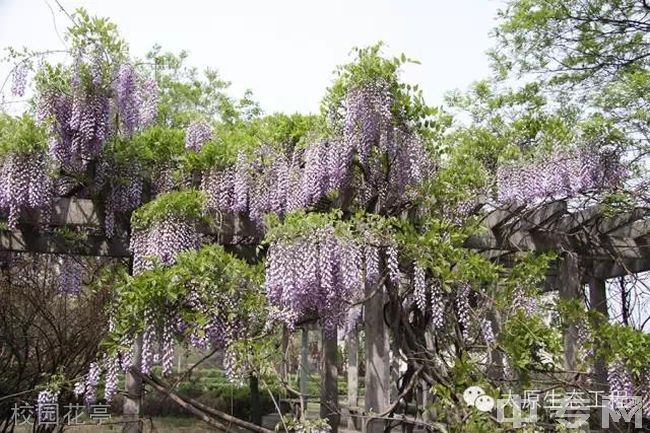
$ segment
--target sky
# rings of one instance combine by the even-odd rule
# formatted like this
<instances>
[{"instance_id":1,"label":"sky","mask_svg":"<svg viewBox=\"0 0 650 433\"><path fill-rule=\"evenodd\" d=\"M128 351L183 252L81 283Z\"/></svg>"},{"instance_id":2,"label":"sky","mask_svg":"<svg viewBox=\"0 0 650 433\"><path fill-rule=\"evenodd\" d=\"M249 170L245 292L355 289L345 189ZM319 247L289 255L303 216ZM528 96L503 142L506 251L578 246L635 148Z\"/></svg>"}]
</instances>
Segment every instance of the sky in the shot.
<instances>
[{"instance_id":1,"label":"sky","mask_svg":"<svg viewBox=\"0 0 650 433\"><path fill-rule=\"evenodd\" d=\"M245 89L251 89L265 112L316 112L326 88L332 81L335 66L349 61L351 48L366 46L381 40L387 44L386 55L404 54L420 61L421 65L407 65L403 77L405 81L420 85L429 104L440 105L447 91L466 88L474 81L489 76L489 68L486 52L493 44L488 34L495 24L496 13L501 4L500 0L240 0L232 1L162 0L60 0L61 5L70 12L84 6L91 14L107 17L117 24L133 55L142 57L154 43L160 44L166 50L177 52L184 49L190 52L189 65L216 68L224 79L232 81L232 95L241 95ZM34 49L59 49L64 46L58 35L63 34L70 21L59 10L55 0L0 0L0 46L28 47Z\"/></svg>"},{"instance_id":2,"label":"sky","mask_svg":"<svg viewBox=\"0 0 650 433\"><path fill-rule=\"evenodd\" d=\"M465 89L474 81L487 77L490 73L486 53L493 43L489 36L502 0L235 0L228 1L165 0L58 0L71 13L76 7L85 7L91 14L107 17L117 24L133 55L142 57L156 43L170 51L189 50L189 64L201 68L209 67L218 69L222 77L232 82L232 94L236 96L250 88L265 112L305 113L316 112L326 88L332 81L334 66L350 61L350 48L366 46L381 40L387 44L386 55L404 54L421 61L420 65L407 65L403 78L408 82L420 85L429 104L440 105L446 92L456 89ZM59 10L55 0L0 0L0 46L27 47L38 50L61 49L65 46L60 39L70 22ZM610 302L612 316L618 316L621 307L615 302ZM9 70L0 64L0 83ZM646 300L644 309L650 309L650 300ZM616 295L610 286L610 297Z\"/></svg>"}]
</instances>

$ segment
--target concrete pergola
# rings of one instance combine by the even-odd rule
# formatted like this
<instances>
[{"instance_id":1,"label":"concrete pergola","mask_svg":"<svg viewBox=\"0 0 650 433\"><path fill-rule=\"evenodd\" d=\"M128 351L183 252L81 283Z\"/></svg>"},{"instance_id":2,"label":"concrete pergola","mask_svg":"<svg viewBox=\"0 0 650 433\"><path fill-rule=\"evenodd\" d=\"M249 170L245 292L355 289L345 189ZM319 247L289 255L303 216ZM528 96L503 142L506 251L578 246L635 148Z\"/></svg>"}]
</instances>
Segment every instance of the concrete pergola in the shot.
<instances>
[{"instance_id":1,"label":"concrete pergola","mask_svg":"<svg viewBox=\"0 0 650 433\"><path fill-rule=\"evenodd\" d=\"M603 206L595 205L571 212L569 200L556 200L532 207L524 205L509 205L484 212L480 232L467 240L466 247L473 249L493 261L507 266L512 264L517 254L523 252L556 252L559 258L549 270L544 285L544 290L557 290L562 299L582 299L582 285L589 285L590 308L607 316L606 279L650 271L650 209L638 207L611 216ZM74 198L58 198L54 206L50 226L88 229L89 233L71 242L55 231L43 232L37 229L38 222L24 212L18 230L0 230L0 251L27 253L66 254L130 259L128 238L118 237L107 239L102 235L103 219L100 212L90 199ZM365 405L375 413L380 413L389 407L390 378L388 329L383 320L383 297L370 295L366 303L366 362L374 368L367 368ZM252 242L253 225L243 217L222 214L213 228L202 227L201 232L215 242L233 250L250 247ZM323 387L320 406L331 412L340 410L336 393L336 345L324 340ZM127 373L127 396L123 413L136 419L139 415L139 401L142 377ZM565 370L575 370L575 349L577 330L575 326L569 326L565 333ZM603 362L595 362L596 377L605 382L606 372ZM349 386L355 386L356 377L350 377ZM306 347L306 333L303 333L302 344ZM369 425L369 431L382 430ZM138 432L137 427L126 431Z\"/></svg>"}]
</instances>

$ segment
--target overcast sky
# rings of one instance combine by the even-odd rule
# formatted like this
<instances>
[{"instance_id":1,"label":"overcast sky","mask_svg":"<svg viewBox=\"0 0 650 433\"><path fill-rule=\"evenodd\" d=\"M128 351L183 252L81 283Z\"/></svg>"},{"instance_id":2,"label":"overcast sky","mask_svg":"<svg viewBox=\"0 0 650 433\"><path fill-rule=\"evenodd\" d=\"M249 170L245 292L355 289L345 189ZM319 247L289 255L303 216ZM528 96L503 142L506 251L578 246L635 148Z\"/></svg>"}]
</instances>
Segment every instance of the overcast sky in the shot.
<instances>
[{"instance_id":1,"label":"overcast sky","mask_svg":"<svg viewBox=\"0 0 650 433\"><path fill-rule=\"evenodd\" d=\"M486 52L492 43L489 36L500 1L496 0L235 0L228 1L165 0L59 0L69 12L82 5L92 14L109 17L116 23L135 55L142 56L155 42L172 51L187 49L190 53L190 64L200 67L210 66L219 70L223 78L232 81L234 95L250 88L266 112L315 112L326 87L331 83L334 66L348 61L351 47L369 45L381 40L388 44L387 53L391 55L403 52L423 63L407 67L404 77L407 81L420 84L429 103L440 104L444 93L455 88L465 88L472 82L489 74ZM70 21L60 12L54 0L0 0L0 46L26 47L37 49L55 49L63 46L54 27L62 34ZM54 18L48 4L55 12Z\"/></svg>"}]
</instances>

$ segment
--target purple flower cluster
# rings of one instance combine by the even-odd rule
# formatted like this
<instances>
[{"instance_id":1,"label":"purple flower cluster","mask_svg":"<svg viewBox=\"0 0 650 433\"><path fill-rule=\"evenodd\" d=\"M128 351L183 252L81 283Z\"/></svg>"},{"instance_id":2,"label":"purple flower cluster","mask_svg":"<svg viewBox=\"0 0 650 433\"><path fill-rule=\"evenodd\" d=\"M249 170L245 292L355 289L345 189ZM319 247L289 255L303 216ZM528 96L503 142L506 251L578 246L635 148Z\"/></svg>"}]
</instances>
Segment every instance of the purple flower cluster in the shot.
<instances>
[{"instance_id":1,"label":"purple flower cluster","mask_svg":"<svg viewBox=\"0 0 650 433\"><path fill-rule=\"evenodd\" d=\"M413 277L413 286L415 303L418 309L423 313L425 313L427 308L427 294L426 289L425 270L415 262L414 266Z\"/></svg>"},{"instance_id":2,"label":"purple flower cluster","mask_svg":"<svg viewBox=\"0 0 650 433\"><path fill-rule=\"evenodd\" d=\"M120 342L120 347L126 348L119 351L118 355L120 362L120 366L124 372L128 371L133 365L133 340L124 336Z\"/></svg>"},{"instance_id":3,"label":"purple flower cluster","mask_svg":"<svg viewBox=\"0 0 650 433\"><path fill-rule=\"evenodd\" d=\"M185 145L186 149L192 150L197 152L200 151L204 144L212 139L213 135L213 130L209 124L202 122L193 122L187 127L185 137Z\"/></svg>"},{"instance_id":4,"label":"purple flower cluster","mask_svg":"<svg viewBox=\"0 0 650 433\"><path fill-rule=\"evenodd\" d=\"M303 168L302 163L301 152L297 151L289 158L269 146L262 146L250 159L240 152L234 166L223 169L213 169L203 174L201 189L206 192L209 209L225 212L235 212L246 213L261 228L264 214L272 212L280 214L304 208L313 204L326 192L315 187L315 185L326 185L327 173L315 173L313 167L308 164Z\"/></svg>"},{"instance_id":5,"label":"purple flower cluster","mask_svg":"<svg viewBox=\"0 0 650 433\"><path fill-rule=\"evenodd\" d=\"M104 397L107 404L110 404L117 391L118 381L119 360L117 356L113 356L107 358L104 363L106 368L105 378L104 393Z\"/></svg>"},{"instance_id":6,"label":"purple flower cluster","mask_svg":"<svg viewBox=\"0 0 650 433\"><path fill-rule=\"evenodd\" d=\"M63 293L77 295L81 292L83 272L83 266L77 258L69 255L65 255L62 257L58 279L58 292Z\"/></svg>"},{"instance_id":7,"label":"purple flower cluster","mask_svg":"<svg viewBox=\"0 0 650 433\"><path fill-rule=\"evenodd\" d=\"M11 91L11 95L17 97L23 97L25 94L27 79L28 69L27 64L23 61L16 64L12 70L11 74L12 82Z\"/></svg>"},{"instance_id":8,"label":"purple flower cluster","mask_svg":"<svg viewBox=\"0 0 650 433\"><path fill-rule=\"evenodd\" d=\"M388 270L389 278L392 284L398 287L401 281L401 273L399 269L399 264L398 251L395 245L391 245L386 248L387 266Z\"/></svg>"},{"instance_id":9,"label":"purple flower cluster","mask_svg":"<svg viewBox=\"0 0 650 433\"><path fill-rule=\"evenodd\" d=\"M650 416L650 371L646 371L642 375L641 379L641 383L639 384L638 391L641 395L642 405L642 412L645 417Z\"/></svg>"},{"instance_id":10,"label":"purple flower cluster","mask_svg":"<svg viewBox=\"0 0 650 433\"><path fill-rule=\"evenodd\" d=\"M525 290L521 287L517 287L514 291L512 304L515 309L520 309L524 311L526 315L534 315L539 313L539 304L537 299L533 296L528 295Z\"/></svg>"},{"instance_id":11,"label":"purple flower cluster","mask_svg":"<svg viewBox=\"0 0 650 433\"><path fill-rule=\"evenodd\" d=\"M421 139L406 127L395 120L391 110L393 104L390 90L385 83L380 82L349 91L343 139L336 141L321 140L313 142L305 150L297 149L290 155L269 146L263 146L253 155L247 158L244 154L239 154L234 167L210 170L203 175L202 189L207 193L209 208L225 212L247 212L252 220L260 224L265 213L273 212L279 214L306 208L316 204L331 192L354 185L359 192L354 198L358 204L365 205L376 196L386 205L398 206L411 198L412 187L421 182L433 169ZM363 171L363 178L355 178L352 164L355 154L359 156ZM388 172L382 155L387 155L390 165Z\"/></svg>"},{"instance_id":12,"label":"purple flower cluster","mask_svg":"<svg viewBox=\"0 0 650 433\"><path fill-rule=\"evenodd\" d=\"M472 289L468 283L462 283L458 288L456 294L456 304L458 319L461 326L463 339L467 339L469 338L471 323L471 310L469 298Z\"/></svg>"},{"instance_id":13,"label":"purple flower cluster","mask_svg":"<svg viewBox=\"0 0 650 433\"><path fill-rule=\"evenodd\" d=\"M248 171L249 168L245 154L241 150L238 154L236 163L234 168L233 183L233 199L232 210L235 212L246 212L248 208L250 180L250 175Z\"/></svg>"},{"instance_id":14,"label":"purple flower cluster","mask_svg":"<svg viewBox=\"0 0 650 433\"><path fill-rule=\"evenodd\" d=\"M162 265L171 265L175 263L178 253L187 250L199 248L199 236L195 224L184 220L178 216L170 215L153 223L150 228L133 231L130 241L130 248L133 254L133 271L135 275L152 268L154 264L150 258L158 260Z\"/></svg>"},{"instance_id":15,"label":"purple flower cluster","mask_svg":"<svg viewBox=\"0 0 650 433\"><path fill-rule=\"evenodd\" d=\"M95 188L100 189L106 186L109 188L105 203L105 210L104 229L106 236L110 238L115 235L115 219L118 214L127 214L135 209L142 204L142 198L144 181L140 164L136 163L123 164L112 160L103 159L98 162L95 177Z\"/></svg>"},{"instance_id":16,"label":"purple flower cluster","mask_svg":"<svg viewBox=\"0 0 650 433\"><path fill-rule=\"evenodd\" d=\"M97 388L99 384L101 370L99 364L96 362L92 362L89 367L89 371L86 377L84 396L84 400L86 404L93 404L96 400L96 394Z\"/></svg>"},{"instance_id":17,"label":"purple flower cluster","mask_svg":"<svg viewBox=\"0 0 650 433\"><path fill-rule=\"evenodd\" d=\"M54 193L52 180L48 175L44 155L34 154L22 154L14 153L6 156L0 167L0 208L8 212L8 223L11 229L16 229L21 214L21 210L25 209L39 214L42 222L48 222Z\"/></svg>"},{"instance_id":18,"label":"purple flower cluster","mask_svg":"<svg viewBox=\"0 0 650 433\"><path fill-rule=\"evenodd\" d=\"M149 314L147 314L145 320L145 328L143 334L141 362L140 368L143 374L149 374L154 363L154 357L155 353L154 348L157 336L156 327L154 322Z\"/></svg>"},{"instance_id":19,"label":"purple flower cluster","mask_svg":"<svg viewBox=\"0 0 650 433\"><path fill-rule=\"evenodd\" d=\"M497 178L498 200L504 203L534 203L548 198L571 197L593 190L606 190L614 188L620 184L626 175L626 171L616 156L612 154L600 153L593 149L584 149L573 153L557 153L541 160L501 166L497 171Z\"/></svg>"},{"instance_id":20,"label":"purple flower cluster","mask_svg":"<svg viewBox=\"0 0 650 433\"><path fill-rule=\"evenodd\" d=\"M481 331L483 335L484 340L487 345L490 346L495 342L495 336L493 330L492 323L489 319L483 318L481 322Z\"/></svg>"},{"instance_id":21,"label":"purple flower cluster","mask_svg":"<svg viewBox=\"0 0 650 433\"><path fill-rule=\"evenodd\" d=\"M442 328L444 321L445 302L444 298L444 294L439 281L435 281L430 285L431 297L431 301L430 306L432 314L432 324L434 331Z\"/></svg>"},{"instance_id":22,"label":"purple flower cluster","mask_svg":"<svg viewBox=\"0 0 650 433\"><path fill-rule=\"evenodd\" d=\"M151 124L155 119L157 111L157 105L158 91L156 81L140 76L131 64L122 64L118 69L115 77L113 81L113 90L116 97L115 100L116 110L119 116L122 127L122 131L125 136L131 136L134 132Z\"/></svg>"},{"instance_id":23,"label":"purple flower cluster","mask_svg":"<svg viewBox=\"0 0 650 433\"><path fill-rule=\"evenodd\" d=\"M332 226L315 230L309 235L295 239L285 239L276 241L270 246L267 258L266 279L266 291L270 302L282 311L291 311L283 318L291 328L298 319L310 317L320 318L326 330L333 330L343 322L348 303L358 297L363 289L362 271L363 271L362 245L353 240L336 236Z\"/></svg>"},{"instance_id":24,"label":"purple flower cluster","mask_svg":"<svg viewBox=\"0 0 650 433\"><path fill-rule=\"evenodd\" d=\"M123 64L117 70L110 86L106 83L101 69L95 64L85 66L82 59L78 58L73 68L72 93L68 94L51 90L40 95L38 107L38 116L41 121L47 121L52 137L49 141L49 155L64 171L72 173L82 173L91 161L95 160L100 154L108 137L116 132L111 129L109 118L112 113L117 113L122 134L128 136L152 123L156 116L158 92L155 81L140 76L130 64ZM83 70L89 70L93 78L86 83L82 79Z\"/></svg>"},{"instance_id":25,"label":"purple flower cluster","mask_svg":"<svg viewBox=\"0 0 650 433\"><path fill-rule=\"evenodd\" d=\"M242 362L242 360L238 359L237 354L232 347L227 347L224 353L222 364L226 376L231 383L243 384L247 376L248 366L246 362Z\"/></svg>"},{"instance_id":26,"label":"purple flower cluster","mask_svg":"<svg viewBox=\"0 0 650 433\"><path fill-rule=\"evenodd\" d=\"M81 381L74 383L73 393L78 397L81 397L85 392L85 382Z\"/></svg>"},{"instance_id":27,"label":"purple flower cluster","mask_svg":"<svg viewBox=\"0 0 650 433\"><path fill-rule=\"evenodd\" d=\"M392 135L393 131L393 118L391 110L394 102L387 82L382 79L370 84L351 89L347 94L344 136L346 142L358 152L362 164L367 165L371 151L375 146L391 147L394 143Z\"/></svg>"},{"instance_id":28,"label":"purple flower cluster","mask_svg":"<svg viewBox=\"0 0 650 433\"><path fill-rule=\"evenodd\" d=\"M614 408L624 407L626 408L630 407L631 399L634 395L634 388L631 375L624 362L620 359L616 359L608 365L608 377L610 405Z\"/></svg>"},{"instance_id":29,"label":"purple flower cluster","mask_svg":"<svg viewBox=\"0 0 650 433\"><path fill-rule=\"evenodd\" d=\"M110 403L117 392L119 371L122 366L125 372L130 366L126 367L123 360L122 353L119 352L113 355L105 355L100 362L95 361L90 364L88 372L85 381L80 381L75 383L73 391L77 397L84 396L84 402L88 405L95 403L97 398L96 396L102 373L104 373L104 397L107 403Z\"/></svg>"},{"instance_id":30,"label":"purple flower cluster","mask_svg":"<svg viewBox=\"0 0 650 433\"><path fill-rule=\"evenodd\" d=\"M174 350L173 331L172 327L167 323L163 330L162 335L162 354L161 358L162 370L163 375L166 376L172 373L173 364L174 356Z\"/></svg>"},{"instance_id":31,"label":"purple flower cluster","mask_svg":"<svg viewBox=\"0 0 650 433\"><path fill-rule=\"evenodd\" d=\"M356 198L363 204L376 195L384 202L393 203L401 203L410 196L409 187L419 183L432 172L433 168L420 138L393 113L394 100L389 83L383 80L377 81L349 89L347 94L345 115L343 149L337 149L336 161L335 165L342 168L340 178L350 180L348 173L354 153L359 156L360 163L364 168L364 181L358 186L365 190ZM388 175L383 167L383 155L387 155L390 164Z\"/></svg>"}]
</instances>

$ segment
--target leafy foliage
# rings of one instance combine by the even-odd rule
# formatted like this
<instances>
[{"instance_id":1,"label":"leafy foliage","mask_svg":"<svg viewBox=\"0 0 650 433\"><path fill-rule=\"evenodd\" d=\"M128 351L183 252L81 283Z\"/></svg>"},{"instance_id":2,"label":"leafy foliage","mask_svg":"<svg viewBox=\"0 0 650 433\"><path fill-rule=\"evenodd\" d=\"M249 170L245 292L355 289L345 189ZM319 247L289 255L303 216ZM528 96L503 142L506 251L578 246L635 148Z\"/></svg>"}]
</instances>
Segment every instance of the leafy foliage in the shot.
<instances>
[{"instance_id":1,"label":"leafy foliage","mask_svg":"<svg viewBox=\"0 0 650 433\"><path fill-rule=\"evenodd\" d=\"M31 155L41 153L47 148L45 131L35 123L33 119L26 114L17 118L2 114L0 117L0 158L4 157L9 154Z\"/></svg>"},{"instance_id":2,"label":"leafy foliage","mask_svg":"<svg viewBox=\"0 0 650 433\"><path fill-rule=\"evenodd\" d=\"M191 189L182 191L166 193L149 202L136 210L132 216L132 224L135 229L144 228L149 226L156 222L170 216L178 216L185 220L189 220L200 221L206 219L204 208L205 198L201 191Z\"/></svg>"},{"instance_id":3,"label":"leafy foliage","mask_svg":"<svg viewBox=\"0 0 650 433\"><path fill-rule=\"evenodd\" d=\"M144 329L146 314L155 314L156 320L166 321L176 317L191 325L182 335L188 336L196 330L203 335L205 331L201 328L212 319L211 312L223 305L224 298L237 299L237 302L222 320L230 322L244 320L251 329L263 325L264 299L259 290L262 275L259 266L252 266L241 260L235 258L218 245L208 245L199 250L182 253L178 256L176 264L166 267L159 267L134 277L125 275L118 286L117 301L111 309L115 330L112 340L116 345L124 335L133 335ZM201 309L196 309L191 294L200 299Z\"/></svg>"}]
</instances>

